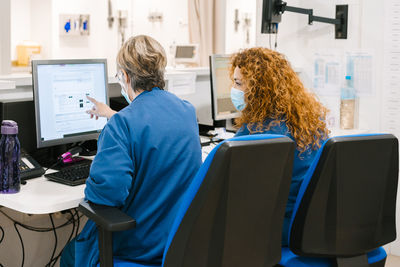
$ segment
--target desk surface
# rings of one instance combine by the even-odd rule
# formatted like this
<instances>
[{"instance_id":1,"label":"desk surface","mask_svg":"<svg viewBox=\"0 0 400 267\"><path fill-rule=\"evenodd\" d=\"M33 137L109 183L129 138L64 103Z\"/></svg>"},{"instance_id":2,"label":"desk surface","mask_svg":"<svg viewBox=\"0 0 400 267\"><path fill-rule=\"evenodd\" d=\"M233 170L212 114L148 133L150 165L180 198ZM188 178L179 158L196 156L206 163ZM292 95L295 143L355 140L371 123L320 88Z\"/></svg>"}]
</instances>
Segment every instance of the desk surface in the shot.
<instances>
[{"instance_id":1,"label":"desk surface","mask_svg":"<svg viewBox=\"0 0 400 267\"><path fill-rule=\"evenodd\" d=\"M47 180L44 176L38 178L27 180L27 185L21 185L21 192L14 194L0 194L0 205L23 213L32 214L47 214L78 207L79 203L83 200L85 185L73 186L69 186ZM368 131L362 130L335 130L331 136L366 133ZM202 147L202 160L204 161L208 154L215 146L214 143L209 146Z\"/></svg>"},{"instance_id":2,"label":"desk surface","mask_svg":"<svg viewBox=\"0 0 400 267\"><path fill-rule=\"evenodd\" d=\"M21 189L19 193L13 194L0 194L0 205L26 214L47 214L78 207L79 203L83 200L84 194L85 184L77 186L69 186L47 180L43 175L42 177L27 180L27 185L21 185ZM207 155L215 145L204 147L202 155L204 161ZM50 172L54 170L49 170Z\"/></svg>"},{"instance_id":3,"label":"desk surface","mask_svg":"<svg viewBox=\"0 0 400 267\"><path fill-rule=\"evenodd\" d=\"M69 186L47 180L44 176L38 178L27 180L27 185L21 185L21 192L14 194L0 194L0 205L26 214L48 214L77 207L84 197L84 191L85 185L73 186Z\"/></svg>"}]
</instances>

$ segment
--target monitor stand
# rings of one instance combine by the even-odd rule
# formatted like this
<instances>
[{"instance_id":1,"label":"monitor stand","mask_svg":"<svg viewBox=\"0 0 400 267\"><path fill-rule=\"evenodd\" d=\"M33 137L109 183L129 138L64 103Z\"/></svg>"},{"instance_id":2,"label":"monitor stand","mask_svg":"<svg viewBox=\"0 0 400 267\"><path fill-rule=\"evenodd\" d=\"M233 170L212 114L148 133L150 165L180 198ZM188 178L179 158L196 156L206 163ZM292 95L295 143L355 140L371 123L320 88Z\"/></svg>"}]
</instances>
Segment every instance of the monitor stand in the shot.
<instances>
[{"instance_id":1,"label":"monitor stand","mask_svg":"<svg viewBox=\"0 0 400 267\"><path fill-rule=\"evenodd\" d=\"M88 140L79 145L82 149L82 150L80 153L81 156L95 156L97 152L97 140Z\"/></svg>"}]
</instances>

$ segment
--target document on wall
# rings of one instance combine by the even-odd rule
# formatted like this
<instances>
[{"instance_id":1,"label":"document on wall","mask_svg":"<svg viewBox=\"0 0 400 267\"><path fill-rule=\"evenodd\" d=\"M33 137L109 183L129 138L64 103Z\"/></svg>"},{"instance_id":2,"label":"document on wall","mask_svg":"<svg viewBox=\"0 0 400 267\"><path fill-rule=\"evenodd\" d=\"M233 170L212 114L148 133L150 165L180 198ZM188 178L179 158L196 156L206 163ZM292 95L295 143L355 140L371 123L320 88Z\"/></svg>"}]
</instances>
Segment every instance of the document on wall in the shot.
<instances>
[{"instance_id":1,"label":"document on wall","mask_svg":"<svg viewBox=\"0 0 400 267\"><path fill-rule=\"evenodd\" d=\"M169 92L173 93L179 96L191 94L195 93L196 83L196 76L197 76L195 72L174 72L172 73L167 73L166 76L167 81L168 85L167 87Z\"/></svg>"},{"instance_id":2,"label":"document on wall","mask_svg":"<svg viewBox=\"0 0 400 267\"><path fill-rule=\"evenodd\" d=\"M385 14L384 57L383 80L382 112L382 130L400 136L400 1L395 0L385 2Z\"/></svg>"},{"instance_id":3,"label":"document on wall","mask_svg":"<svg viewBox=\"0 0 400 267\"><path fill-rule=\"evenodd\" d=\"M373 56L371 52L346 52L346 76L351 76L353 81L353 85L358 97L367 96L371 96L375 94L374 85L375 77L373 69Z\"/></svg>"},{"instance_id":4,"label":"document on wall","mask_svg":"<svg viewBox=\"0 0 400 267\"><path fill-rule=\"evenodd\" d=\"M314 59L313 82L313 88L315 93L320 96L331 96L340 95L340 90L342 73L343 71L342 66L342 62L341 58L340 53L329 53L319 52L314 54Z\"/></svg>"},{"instance_id":5,"label":"document on wall","mask_svg":"<svg viewBox=\"0 0 400 267\"><path fill-rule=\"evenodd\" d=\"M373 55L371 52L361 51L351 51L343 52L337 51L335 52L319 52L314 54L313 88L316 94L320 96L340 96L340 90L345 82L345 76L351 76L353 81L353 85L359 97L366 96L370 96L375 94L374 86Z\"/></svg>"}]
</instances>

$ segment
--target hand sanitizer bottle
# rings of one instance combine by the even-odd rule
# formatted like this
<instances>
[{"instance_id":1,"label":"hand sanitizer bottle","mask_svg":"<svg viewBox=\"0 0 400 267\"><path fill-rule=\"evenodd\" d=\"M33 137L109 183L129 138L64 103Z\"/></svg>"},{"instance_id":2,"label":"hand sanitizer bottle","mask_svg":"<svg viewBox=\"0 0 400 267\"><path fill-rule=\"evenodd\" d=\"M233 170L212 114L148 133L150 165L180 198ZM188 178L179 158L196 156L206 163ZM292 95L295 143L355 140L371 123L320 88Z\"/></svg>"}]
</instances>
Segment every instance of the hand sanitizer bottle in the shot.
<instances>
[{"instance_id":1,"label":"hand sanitizer bottle","mask_svg":"<svg viewBox=\"0 0 400 267\"><path fill-rule=\"evenodd\" d=\"M346 76L346 80L345 84L341 89L340 113L340 128L343 129L354 129L355 127L356 111L356 93L353 84L352 77L350 76Z\"/></svg>"}]
</instances>

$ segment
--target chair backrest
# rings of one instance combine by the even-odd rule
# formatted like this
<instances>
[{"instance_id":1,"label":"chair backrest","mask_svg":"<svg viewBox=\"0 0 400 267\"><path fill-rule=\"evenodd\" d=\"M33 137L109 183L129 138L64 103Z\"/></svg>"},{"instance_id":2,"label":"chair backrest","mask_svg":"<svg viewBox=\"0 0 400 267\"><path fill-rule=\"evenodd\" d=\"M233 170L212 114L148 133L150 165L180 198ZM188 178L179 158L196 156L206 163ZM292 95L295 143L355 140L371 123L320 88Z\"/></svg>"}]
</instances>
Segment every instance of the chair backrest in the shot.
<instances>
[{"instance_id":1,"label":"chair backrest","mask_svg":"<svg viewBox=\"0 0 400 267\"><path fill-rule=\"evenodd\" d=\"M225 141L213 149L201 167L183 199L182 204L171 231L164 254L163 266L184 267L216 267L271 266L279 262L281 255L281 233L285 207L289 191L292 169L294 150L294 142L288 137L277 135L264 135L264 134L238 137Z\"/></svg>"},{"instance_id":2,"label":"chair backrest","mask_svg":"<svg viewBox=\"0 0 400 267\"><path fill-rule=\"evenodd\" d=\"M319 151L314 162L302 183L294 210L290 232L289 245L292 251L301 256L346 257L363 254L390 242L396 239L395 216L398 176L398 139L391 134L373 135L334 137L327 140Z\"/></svg>"}]
</instances>

